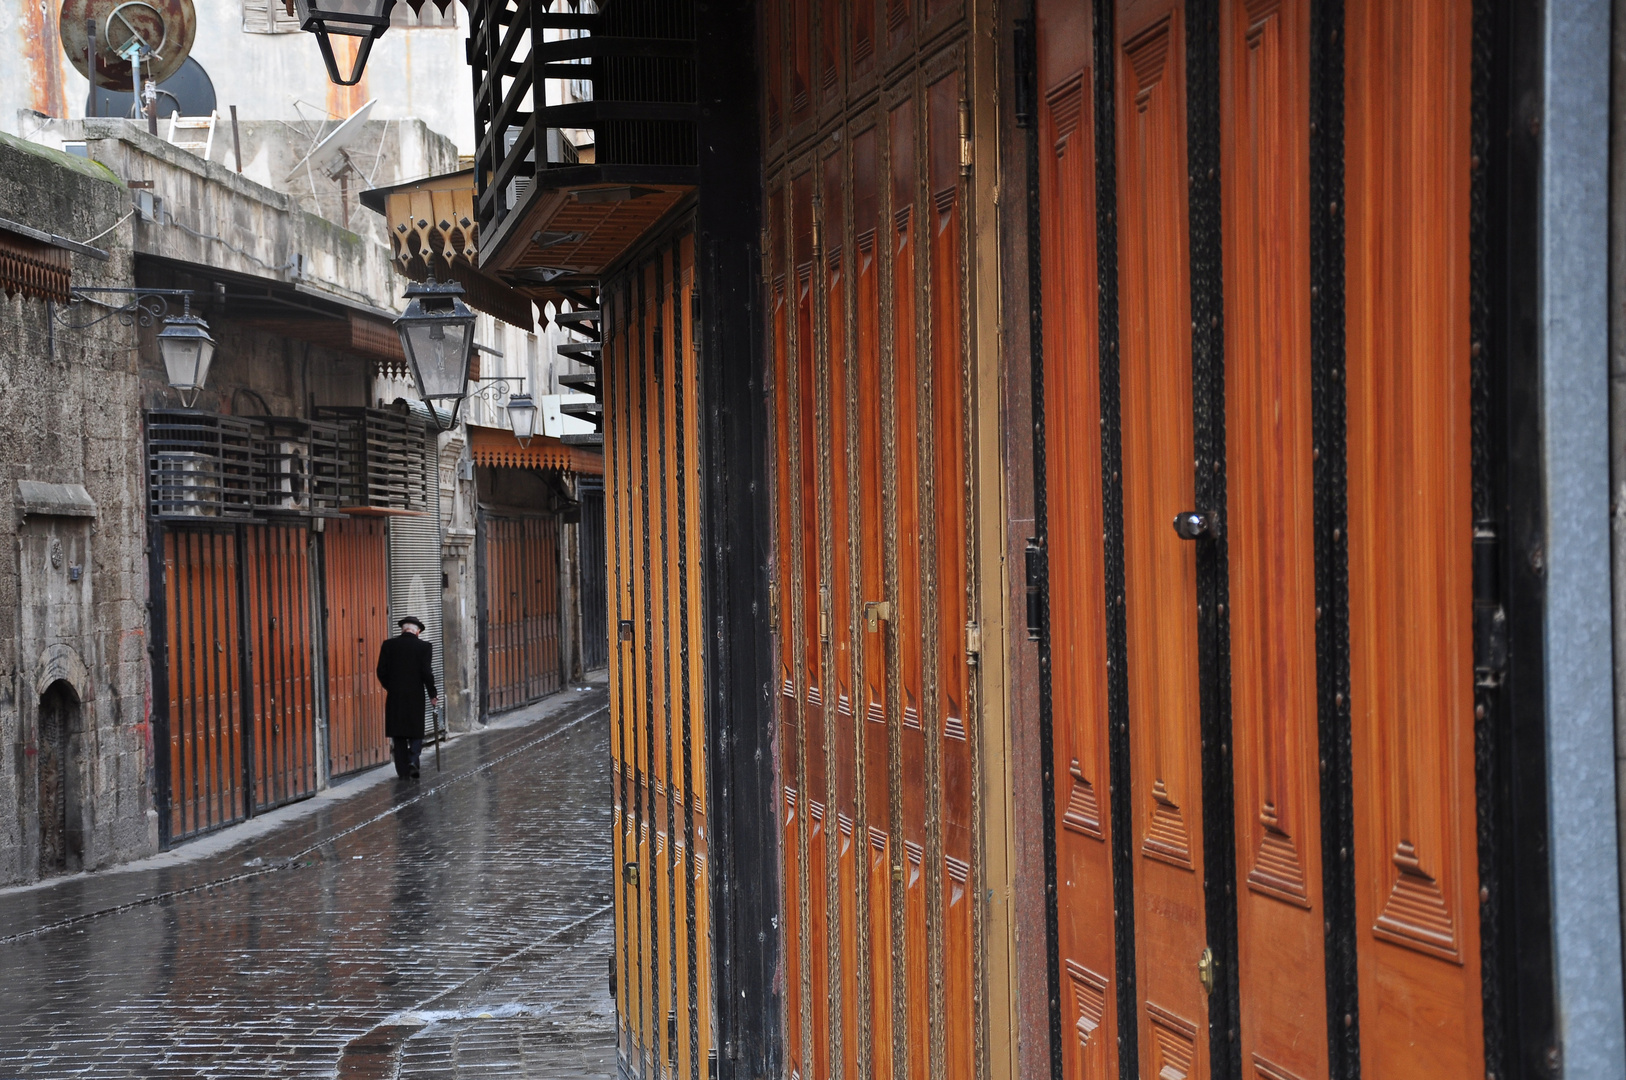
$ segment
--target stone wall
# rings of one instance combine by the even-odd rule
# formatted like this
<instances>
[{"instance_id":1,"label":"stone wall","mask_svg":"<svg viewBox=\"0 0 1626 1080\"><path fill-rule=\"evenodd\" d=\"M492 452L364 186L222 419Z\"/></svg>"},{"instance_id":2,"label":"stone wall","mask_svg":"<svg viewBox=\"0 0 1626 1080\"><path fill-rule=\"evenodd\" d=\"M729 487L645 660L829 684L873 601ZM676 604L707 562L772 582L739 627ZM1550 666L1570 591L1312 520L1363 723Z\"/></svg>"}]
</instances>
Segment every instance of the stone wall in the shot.
<instances>
[{"instance_id":1,"label":"stone wall","mask_svg":"<svg viewBox=\"0 0 1626 1080\"><path fill-rule=\"evenodd\" d=\"M70 847L66 869L92 868L144 854L157 846L156 814L150 813L150 702L145 609L147 589L139 416L141 400L136 331L105 307L83 303L70 309L35 299L0 298L0 446L0 495L8 504L0 519L7 555L0 568L0 885L31 881L40 875L41 700L72 700L68 712L66 797ZM0 216L107 250L109 260L72 255L75 287L126 287L132 283L133 224L129 191L100 164L0 137ZM64 496L82 487L83 500Z\"/></svg>"}]
</instances>

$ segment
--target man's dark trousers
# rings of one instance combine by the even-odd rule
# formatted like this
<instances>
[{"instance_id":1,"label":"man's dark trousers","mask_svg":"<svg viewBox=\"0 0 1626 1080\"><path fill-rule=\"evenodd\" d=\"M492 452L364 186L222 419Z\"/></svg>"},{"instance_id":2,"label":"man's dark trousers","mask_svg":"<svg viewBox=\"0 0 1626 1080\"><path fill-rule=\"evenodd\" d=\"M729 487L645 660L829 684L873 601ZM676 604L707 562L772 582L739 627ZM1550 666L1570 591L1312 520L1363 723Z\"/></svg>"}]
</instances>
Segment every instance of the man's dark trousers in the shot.
<instances>
[{"instance_id":1,"label":"man's dark trousers","mask_svg":"<svg viewBox=\"0 0 1626 1080\"><path fill-rule=\"evenodd\" d=\"M421 749L425 740L421 738L398 738L392 739L392 754L398 775L402 777L409 777L411 769L418 768Z\"/></svg>"}]
</instances>

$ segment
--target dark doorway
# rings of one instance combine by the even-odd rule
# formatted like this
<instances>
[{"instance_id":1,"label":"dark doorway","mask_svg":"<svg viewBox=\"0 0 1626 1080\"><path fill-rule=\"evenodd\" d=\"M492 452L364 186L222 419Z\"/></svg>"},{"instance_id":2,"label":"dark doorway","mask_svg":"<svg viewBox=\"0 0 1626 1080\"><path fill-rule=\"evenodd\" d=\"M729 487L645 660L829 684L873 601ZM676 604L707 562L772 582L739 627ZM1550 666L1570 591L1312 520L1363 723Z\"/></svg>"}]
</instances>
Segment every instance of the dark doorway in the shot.
<instances>
[{"instance_id":1,"label":"dark doorway","mask_svg":"<svg viewBox=\"0 0 1626 1080\"><path fill-rule=\"evenodd\" d=\"M76 871L82 866L83 841L79 815L78 764L79 756L79 701L67 683L58 680L50 686L40 700L38 715L40 877Z\"/></svg>"}]
</instances>

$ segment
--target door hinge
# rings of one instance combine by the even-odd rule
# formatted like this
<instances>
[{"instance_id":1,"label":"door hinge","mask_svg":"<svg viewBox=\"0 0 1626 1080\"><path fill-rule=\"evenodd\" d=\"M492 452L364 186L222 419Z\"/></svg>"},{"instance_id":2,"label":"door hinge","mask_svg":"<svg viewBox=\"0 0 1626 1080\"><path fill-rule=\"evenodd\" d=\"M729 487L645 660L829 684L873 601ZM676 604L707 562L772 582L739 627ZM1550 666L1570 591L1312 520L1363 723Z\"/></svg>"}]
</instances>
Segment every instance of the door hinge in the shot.
<instances>
[{"instance_id":1,"label":"door hinge","mask_svg":"<svg viewBox=\"0 0 1626 1080\"><path fill-rule=\"evenodd\" d=\"M959 104L960 165L963 174L970 175L973 165L973 152L970 129L970 110L969 101L962 97Z\"/></svg>"},{"instance_id":2,"label":"door hinge","mask_svg":"<svg viewBox=\"0 0 1626 1080\"><path fill-rule=\"evenodd\" d=\"M769 621L771 631L777 631L780 623L779 592L776 582L770 581L768 588Z\"/></svg>"},{"instance_id":3,"label":"door hinge","mask_svg":"<svg viewBox=\"0 0 1626 1080\"><path fill-rule=\"evenodd\" d=\"M1017 126L1025 128L1034 126L1036 107L1036 39L1034 21L1030 19L1017 19L1013 31L1014 112Z\"/></svg>"},{"instance_id":4,"label":"door hinge","mask_svg":"<svg viewBox=\"0 0 1626 1080\"><path fill-rule=\"evenodd\" d=\"M966 652L968 665L975 666L979 663L982 646L982 633L980 625L975 622L967 622L966 627Z\"/></svg>"},{"instance_id":5,"label":"door hinge","mask_svg":"<svg viewBox=\"0 0 1626 1080\"><path fill-rule=\"evenodd\" d=\"M1474 657L1476 686L1487 689L1499 686L1504 676L1507 662L1507 620L1505 610L1499 601L1499 537L1492 522L1480 521L1475 524L1473 579L1474 605Z\"/></svg>"},{"instance_id":6,"label":"door hinge","mask_svg":"<svg viewBox=\"0 0 1626 1080\"><path fill-rule=\"evenodd\" d=\"M830 592L827 585L821 585L819 593L819 632L821 640L826 642L830 641Z\"/></svg>"},{"instance_id":7,"label":"door hinge","mask_svg":"<svg viewBox=\"0 0 1626 1080\"><path fill-rule=\"evenodd\" d=\"M1025 552L1027 633L1029 641L1039 641L1041 637L1042 615L1043 550L1036 537L1030 537L1027 541Z\"/></svg>"}]
</instances>

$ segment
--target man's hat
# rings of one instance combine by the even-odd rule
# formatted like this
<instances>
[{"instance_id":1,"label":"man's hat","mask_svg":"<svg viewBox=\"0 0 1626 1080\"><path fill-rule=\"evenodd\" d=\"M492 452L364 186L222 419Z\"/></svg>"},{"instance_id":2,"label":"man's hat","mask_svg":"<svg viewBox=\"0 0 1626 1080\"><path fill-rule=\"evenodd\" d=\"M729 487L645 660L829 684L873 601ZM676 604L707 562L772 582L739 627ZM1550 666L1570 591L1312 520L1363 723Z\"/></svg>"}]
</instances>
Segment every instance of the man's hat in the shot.
<instances>
[{"instance_id":1,"label":"man's hat","mask_svg":"<svg viewBox=\"0 0 1626 1080\"><path fill-rule=\"evenodd\" d=\"M409 624L415 625L421 633L425 628L421 620L414 616L409 615L399 620L398 627L404 627Z\"/></svg>"}]
</instances>

